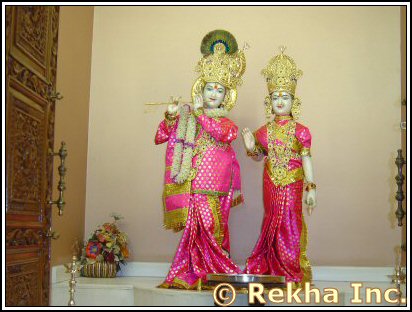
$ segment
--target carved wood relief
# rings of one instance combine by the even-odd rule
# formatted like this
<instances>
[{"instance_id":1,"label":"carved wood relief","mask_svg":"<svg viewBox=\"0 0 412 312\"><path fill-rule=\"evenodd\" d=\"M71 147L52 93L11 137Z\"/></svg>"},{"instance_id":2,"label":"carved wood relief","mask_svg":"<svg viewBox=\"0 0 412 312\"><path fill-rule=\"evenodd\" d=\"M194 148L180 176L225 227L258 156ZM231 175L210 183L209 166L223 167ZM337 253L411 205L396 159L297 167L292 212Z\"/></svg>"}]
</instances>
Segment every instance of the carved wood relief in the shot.
<instances>
[{"instance_id":1,"label":"carved wood relief","mask_svg":"<svg viewBox=\"0 0 412 312\"><path fill-rule=\"evenodd\" d=\"M50 74L49 78L51 83L55 88L56 82L56 75L57 63L58 41L58 37L59 15L59 8L58 6L54 6L50 8L51 12L51 45L50 68Z\"/></svg>"},{"instance_id":2,"label":"carved wood relief","mask_svg":"<svg viewBox=\"0 0 412 312\"><path fill-rule=\"evenodd\" d=\"M40 146L41 125L40 121L26 114L21 111L15 110L15 114L11 130L12 131L11 140L13 145L12 150L12 159L9 160L13 163L13 177L11 191L12 200L17 199L31 201L39 201L39 190L41 178L40 176L41 170L41 144Z\"/></svg>"},{"instance_id":3,"label":"carved wood relief","mask_svg":"<svg viewBox=\"0 0 412 312\"><path fill-rule=\"evenodd\" d=\"M50 63L50 56L51 38L50 34L51 26L51 16L52 10L43 6L18 6L13 8L13 26L14 34L11 49L11 54L17 59L23 60L26 66L37 72L42 79L47 80Z\"/></svg>"},{"instance_id":4,"label":"carved wood relief","mask_svg":"<svg viewBox=\"0 0 412 312\"><path fill-rule=\"evenodd\" d=\"M12 265L7 267L6 290L6 306L33 306L38 305L39 289L38 277L39 273L39 268L37 263L33 262L32 263L20 264Z\"/></svg>"},{"instance_id":5,"label":"carved wood relief","mask_svg":"<svg viewBox=\"0 0 412 312\"><path fill-rule=\"evenodd\" d=\"M51 21L51 41L49 67L49 93L56 90L57 67L58 47L58 38L59 16L59 7L57 6L50 7ZM49 239L43 239L43 246L42 262L41 266L43 279L41 281L42 291L41 295L42 305L48 305L50 292L49 290L50 268L51 244ZM55 103L51 103L53 104L48 106L47 117L47 151L54 151L54 136L55 114ZM46 163L46 184L45 201L52 199L53 177L53 165L54 157L48 156ZM45 210L43 214L45 222L49 226L51 223L51 208Z\"/></svg>"},{"instance_id":6,"label":"carved wood relief","mask_svg":"<svg viewBox=\"0 0 412 312\"><path fill-rule=\"evenodd\" d=\"M8 212L11 213L17 211L41 215L44 190L42 184L44 180L44 166L46 154L44 150L45 136L45 114L40 105L34 108L35 102L19 100L15 97L16 90L10 88L9 103L12 106L8 115L10 124L7 138L8 142L7 165L10 172L10 178L8 181Z\"/></svg>"},{"instance_id":7,"label":"carved wood relief","mask_svg":"<svg viewBox=\"0 0 412 312\"><path fill-rule=\"evenodd\" d=\"M46 100L49 92L49 85L41 79L35 74L27 68L14 59L10 59L8 63L8 69L10 77L15 79L23 85Z\"/></svg>"},{"instance_id":8,"label":"carved wood relief","mask_svg":"<svg viewBox=\"0 0 412 312\"><path fill-rule=\"evenodd\" d=\"M34 246L38 247L40 245L41 231L42 230L30 229L26 229L16 228L18 229L14 229L8 230L6 232L6 246L9 247L18 246L23 247L23 246L27 247Z\"/></svg>"},{"instance_id":9,"label":"carved wood relief","mask_svg":"<svg viewBox=\"0 0 412 312\"><path fill-rule=\"evenodd\" d=\"M57 58L59 6L6 6L6 139L6 268L6 306L36 306L49 304L50 251L50 239L46 236L51 224L51 208L48 203L52 196L53 168L53 158L47 154L54 149L54 128L55 102L48 97L55 91Z\"/></svg>"},{"instance_id":10,"label":"carved wood relief","mask_svg":"<svg viewBox=\"0 0 412 312\"><path fill-rule=\"evenodd\" d=\"M35 57L40 64L45 64L46 58L47 39L48 35L47 31L48 27L48 11L39 6L25 6L17 8L16 33L16 44L26 50L31 55Z\"/></svg>"}]
</instances>

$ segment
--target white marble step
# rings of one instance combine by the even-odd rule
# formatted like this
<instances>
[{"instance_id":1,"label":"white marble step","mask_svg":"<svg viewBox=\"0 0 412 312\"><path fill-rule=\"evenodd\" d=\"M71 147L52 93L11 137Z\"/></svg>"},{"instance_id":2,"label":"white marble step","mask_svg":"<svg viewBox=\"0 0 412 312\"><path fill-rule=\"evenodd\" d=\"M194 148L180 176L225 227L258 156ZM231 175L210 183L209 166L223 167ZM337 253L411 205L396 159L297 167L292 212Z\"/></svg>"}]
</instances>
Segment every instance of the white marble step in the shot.
<instances>
[{"instance_id":1,"label":"white marble step","mask_svg":"<svg viewBox=\"0 0 412 312\"><path fill-rule=\"evenodd\" d=\"M81 277L77 279L75 295L75 301L77 306L214 306L214 301L212 291L190 291L170 289L160 289L155 287L163 281L163 278L145 277L120 277L104 279L102 278L85 278ZM301 292L300 297L304 303L298 303L293 300L292 303L287 303L286 299L281 303L276 304L270 301L266 295L264 296L268 306L363 306L395 306L384 301L378 305L374 299L371 304L365 304L365 287L378 288L384 291L390 288L394 288L391 284L379 282L364 282L363 287L359 293L363 303L359 304L352 304L351 299L355 298L355 292L350 282L330 282L314 281L313 288L319 288L321 295L321 300L320 304L316 304L313 296L306 299L310 302L304 304L305 298L303 291ZM52 285L52 306L63 306L67 305L69 297L68 286L68 282L59 282ZM335 304L331 304L323 302L322 297L326 288L336 288L339 298L339 302ZM248 298L246 294L238 294L233 306L248 306Z\"/></svg>"},{"instance_id":2,"label":"white marble step","mask_svg":"<svg viewBox=\"0 0 412 312\"><path fill-rule=\"evenodd\" d=\"M358 267L336 266L312 266L313 279L319 281L359 281L382 282L390 282L391 280L390 276L394 273L394 267ZM117 275L119 277L165 277L169 271L170 263L144 262L131 262L126 264ZM54 283L69 279L69 274L65 273L65 267L62 265L52 267L52 283Z\"/></svg>"},{"instance_id":3,"label":"white marble step","mask_svg":"<svg viewBox=\"0 0 412 312\"><path fill-rule=\"evenodd\" d=\"M170 289L160 289L155 287L162 283L170 265L166 263L129 263L116 278L90 278L78 277L75 294L75 301L78 306L189 306L214 306L213 291L190 291ZM392 274L392 268L359 268L337 267L320 267L313 268L314 278L313 287L319 289L322 295L324 288L337 288L339 299L338 306L395 306L384 301L377 303L374 299L371 304L365 303L365 287L378 288L384 291L394 287L386 275ZM52 272L52 283L51 306L66 306L69 299L69 290L68 285L69 275L56 266ZM286 303L274 303L269 301L266 295L267 306L313 306L318 305L329 306L333 305L322 301L318 304L314 303L314 298L308 298L309 303ZM360 297L364 302L360 304L352 304L350 300L354 298L354 290L351 286L351 282L363 282L363 287L360 292ZM246 294L238 294L232 306L248 306L248 298ZM305 297L302 291L300 298L304 301Z\"/></svg>"}]
</instances>

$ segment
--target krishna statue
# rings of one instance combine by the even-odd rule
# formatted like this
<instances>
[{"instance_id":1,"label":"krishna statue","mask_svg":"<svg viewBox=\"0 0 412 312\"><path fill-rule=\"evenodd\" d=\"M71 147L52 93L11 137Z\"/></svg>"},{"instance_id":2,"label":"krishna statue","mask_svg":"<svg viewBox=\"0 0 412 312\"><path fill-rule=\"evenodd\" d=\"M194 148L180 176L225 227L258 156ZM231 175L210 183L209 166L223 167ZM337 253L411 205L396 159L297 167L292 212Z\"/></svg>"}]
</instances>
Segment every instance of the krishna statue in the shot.
<instances>
[{"instance_id":1,"label":"krishna statue","mask_svg":"<svg viewBox=\"0 0 412 312\"><path fill-rule=\"evenodd\" d=\"M231 207L242 203L240 168L231 142L237 138L238 128L234 122L227 118L228 112L234 107L237 97L237 87L241 84L246 65L244 50L239 50L235 37L225 30L216 30L207 34L202 40L201 49L203 56L195 69L200 75L192 87L192 96L193 108L186 104L181 105L176 97L165 113L165 119L160 123L155 138L155 144L167 143L163 199L165 228L176 232L184 230L168 274L164 282L157 287L164 288L198 289L206 280L207 274L217 273L232 274L240 273L241 269L230 259L230 243L228 221Z\"/></svg>"},{"instance_id":2,"label":"krishna statue","mask_svg":"<svg viewBox=\"0 0 412 312\"><path fill-rule=\"evenodd\" d=\"M311 267L306 255L307 240L307 229L302 212L302 200L305 180L307 193L305 201L308 206L309 216L316 204L316 186L313 180L313 170L310 150L311 146L311 135L309 129L296 121L299 117L301 101L295 96L297 81L302 76L302 71L298 69L293 59L284 53L285 47L281 47L281 53L272 58L267 66L262 72L266 80L269 93L265 100L266 113L269 121L263 126L253 133L246 127L242 132L243 140L248 155L257 161L264 159L263 186L264 214L260 236L251 255L247 260L244 273L283 276L287 282L291 282L295 287L303 285L312 279Z\"/></svg>"}]
</instances>

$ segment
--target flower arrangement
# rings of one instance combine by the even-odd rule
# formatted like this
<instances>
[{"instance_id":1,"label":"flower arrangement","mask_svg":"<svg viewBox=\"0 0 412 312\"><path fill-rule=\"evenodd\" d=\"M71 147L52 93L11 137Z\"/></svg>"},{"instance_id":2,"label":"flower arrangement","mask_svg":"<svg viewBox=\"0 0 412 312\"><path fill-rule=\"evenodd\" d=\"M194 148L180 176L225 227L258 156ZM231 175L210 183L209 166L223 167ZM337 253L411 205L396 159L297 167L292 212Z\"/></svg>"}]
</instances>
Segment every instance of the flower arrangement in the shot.
<instances>
[{"instance_id":1,"label":"flower arrangement","mask_svg":"<svg viewBox=\"0 0 412 312\"><path fill-rule=\"evenodd\" d=\"M129 250L127 244L127 235L118 229L117 221L123 218L119 215L114 213L110 216L114 218L114 222L102 224L92 233L82 250L81 260L81 264L85 265L99 263L107 263L116 264L116 272L121 271L120 264L126 265L125 259L127 259L129 255Z\"/></svg>"}]
</instances>

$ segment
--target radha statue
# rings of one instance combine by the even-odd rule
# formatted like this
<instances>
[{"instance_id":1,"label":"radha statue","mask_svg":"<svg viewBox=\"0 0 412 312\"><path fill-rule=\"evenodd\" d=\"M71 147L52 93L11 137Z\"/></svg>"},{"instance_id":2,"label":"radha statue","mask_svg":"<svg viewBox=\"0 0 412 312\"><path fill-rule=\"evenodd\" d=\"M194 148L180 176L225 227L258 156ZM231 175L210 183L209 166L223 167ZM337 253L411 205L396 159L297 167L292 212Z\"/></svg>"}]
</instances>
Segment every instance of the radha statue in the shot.
<instances>
[{"instance_id":1,"label":"radha statue","mask_svg":"<svg viewBox=\"0 0 412 312\"><path fill-rule=\"evenodd\" d=\"M201 45L202 58L195 69L201 74L192 87L193 109L186 105L178 106L178 100L169 106L165 114L165 118L159 125L155 139L156 144L168 142L166 152L166 167L163 198L164 210L164 226L175 231L184 230L170 270L165 280L159 287L191 289L197 288L206 281L206 274L216 273L235 274L242 271L230 258L230 244L228 222L230 208L242 203L240 168L235 153L230 143L237 138L238 128L235 123L226 117L235 104L237 97L237 86L241 84L241 79L246 67L244 52L238 49L236 40L228 31L216 30L205 35Z\"/></svg>"},{"instance_id":2,"label":"radha statue","mask_svg":"<svg viewBox=\"0 0 412 312\"><path fill-rule=\"evenodd\" d=\"M247 127L242 131L243 139L248 155L258 161L264 158L263 189L263 195L265 212L260 236L250 257L247 259L245 273L284 276L286 281L295 283L296 287L312 280L310 264L306 256L307 236L307 231L302 212L302 203L304 178L307 182L305 190L307 191L306 201L310 215L316 204L316 186L313 180L312 160L310 151L311 143L311 135L309 129L296 121L300 111L300 101L295 95L297 80L302 74L291 57L284 54L285 47L281 47L281 53L272 58L267 66L262 72L266 79L269 93L265 100L266 112L270 120L266 124L253 133ZM270 117L274 114L274 120Z\"/></svg>"}]
</instances>

